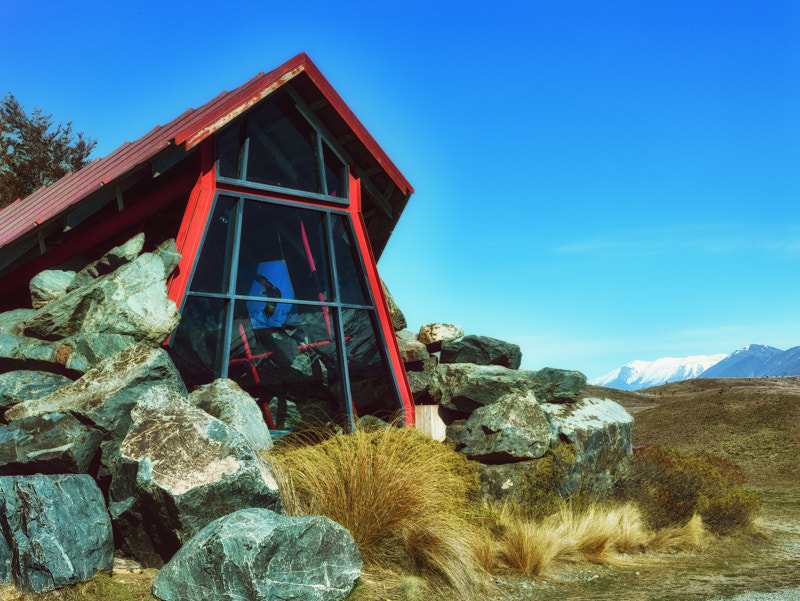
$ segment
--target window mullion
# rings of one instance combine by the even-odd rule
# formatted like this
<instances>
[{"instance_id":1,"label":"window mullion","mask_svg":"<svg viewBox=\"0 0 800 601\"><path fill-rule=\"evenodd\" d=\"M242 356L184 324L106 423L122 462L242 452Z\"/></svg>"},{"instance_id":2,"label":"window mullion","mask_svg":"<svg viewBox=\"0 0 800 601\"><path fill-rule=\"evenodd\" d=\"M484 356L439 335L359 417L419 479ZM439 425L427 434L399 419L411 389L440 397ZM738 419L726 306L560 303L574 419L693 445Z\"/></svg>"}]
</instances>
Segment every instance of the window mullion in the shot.
<instances>
[{"instance_id":1,"label":"window mullion","mask_svg":"<svg viewBox=\"0 0 800 601\"><path fill-rule=\"evenodd\" d=\"M243 182L247 180L247 172L249 159L249 155L250 137L246 136L244 140L242 152L242 161L240 167L240 178ZM245 126L243 124L243 132Z\"/></svg>"},{"instance_id":2,"label":"window mullion","mask_svg":"<svg viewBox=\"0 0 800 601\"><path fill-rule=\"evenodd\" d=\"M244 199L239 197L235 206L233 224L233 246L228 267L227 298L225 313L225 323L223 335L223 349L217 354L221 359L221 365L216 366L221 378L227 378L230 355L231 334L233 325L236 284L238 272L238 262L241 232L241 219L243 211Z\"/></svg>"},{"instance_id":3,"label":"window mullion","mask_svg":"<svg viewBox=\"0 0 800 601\"><path fill-rule=\"evenodd\" d=\"M328 190L326 172L324 159L323 144L322 137L319 132L315 131L316 146L317 152L316 162L321 186L321 193L326 196L328 195Z\"/></svg>"}]
</instances>

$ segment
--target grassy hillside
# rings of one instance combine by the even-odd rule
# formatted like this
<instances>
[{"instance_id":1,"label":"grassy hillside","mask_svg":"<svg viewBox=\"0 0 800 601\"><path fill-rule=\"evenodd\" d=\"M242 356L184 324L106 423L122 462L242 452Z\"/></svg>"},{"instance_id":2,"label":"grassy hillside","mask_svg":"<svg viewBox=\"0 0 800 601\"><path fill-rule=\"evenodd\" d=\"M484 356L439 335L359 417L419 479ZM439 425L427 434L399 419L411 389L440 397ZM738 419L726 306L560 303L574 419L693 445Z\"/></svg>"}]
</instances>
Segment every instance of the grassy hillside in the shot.
<instances>
[{"instance_id":1,"label":"grassy hillside","mask_svg":"<svg viewBox=\"0 0 800 601\"><path fill-rule=\"evenodd\" d=\"M593 386L586 386L582 395L612 398L628 409L635 416L634 445L666 445L692 452L707 451L721 456L741 466L750 482L756 484L800 484L800 377L767 378L693 379L631 392Z\"/></svg>"}]
</instances>

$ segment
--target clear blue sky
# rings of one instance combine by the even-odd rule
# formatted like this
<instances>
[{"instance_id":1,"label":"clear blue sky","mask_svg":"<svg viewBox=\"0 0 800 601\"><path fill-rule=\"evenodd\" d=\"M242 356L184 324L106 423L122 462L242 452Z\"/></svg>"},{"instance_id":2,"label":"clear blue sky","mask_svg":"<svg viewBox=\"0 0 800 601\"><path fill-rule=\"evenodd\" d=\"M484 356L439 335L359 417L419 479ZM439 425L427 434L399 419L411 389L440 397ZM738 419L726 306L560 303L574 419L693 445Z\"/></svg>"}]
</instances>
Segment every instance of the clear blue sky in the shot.
<instances>
[{"instance_id":1,"label":"clear blue sky","mask_svg":"<svg viewBox=\"0 0 800 601\"><path fill-rule=\"evenodd\" d=\"M800 345L800 4L797 0L678 0L481 2L146 2L49 2L0 0L0 94L11 91L28 110L36 106L99 139L98 157L124 143L305 50L417 190L378 266L413 328L434 320L461 324L467 332L511 340L523 346L523 368L550 366L580 370L594 378L634 359L725 353L752 342L787 348Z\"/></svg>"}]
</instances>

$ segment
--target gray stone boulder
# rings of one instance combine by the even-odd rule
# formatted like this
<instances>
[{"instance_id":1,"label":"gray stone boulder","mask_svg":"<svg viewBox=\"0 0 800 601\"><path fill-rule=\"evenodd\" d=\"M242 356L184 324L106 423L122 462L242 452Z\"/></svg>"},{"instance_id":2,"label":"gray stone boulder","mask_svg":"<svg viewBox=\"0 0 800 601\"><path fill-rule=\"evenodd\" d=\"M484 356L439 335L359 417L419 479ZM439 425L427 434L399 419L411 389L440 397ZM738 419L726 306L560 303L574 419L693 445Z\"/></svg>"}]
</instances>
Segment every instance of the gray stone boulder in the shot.
<instances>
[{"instance_id":1,"label":"gray stone boulder","mask_svg":"<svg viewBox=\"0 0 800 601\"><path fill-rule=\"evenodd\" d=\"M22 326L24 335L49 340L58 340L83 332L129 336L135 340L154 346L160 345L175 328L179 320L177 307L167 296L165 281L175 265L176 252L173 241L168 241L155 252L142 254L131 262L123 265L107 275L94 279L47 304L25 320Z\"/></svg>"},{"instance_id":2,"label":"gray stone boulder","mask_svg":"<svg viewBox=\"0 0 800 601\"><path fill-rule=\"evenodd\" d=\"M471 364L440 364L436 369L428 385L428 393L434 402L452 410L469 414L480 407L493 404L506 395L513 394L522 397L535 390L531 376L532 372L513 370L498 366L479 366Z\"/></svg>"},{"instance_id":3,"label":"gray stone boulder","mask_svg":"<svg viewBox=\"0 0 800 601\"><path fill-rule=\"evenodd\" d=\"M443 342L455 340L465 335L462 327L454 324L436 323L430 323L422 326L419 331L418 336L419 341L427 346L430 352L438 352L441 348Z\"/></svg>"},{"instance_id":4,"label":"gray stone boulder","mask_svg":"<svg viewBox=\"0 0 800 601\"><path fill-rule=\"evenodd\" d=\"M0 335L0 372L23 370L47 371L76 378L92 367L91 362L77 350L71 342L62 340L53 342L19 336L7 335Z\"/></svg>"},{"instance_id":5,"label":"gray stone boulder","mask_svg":"<svg viewBox=\"0 0 800 601\"><path fill-rule=\"evenodd\" d=\"M8 584L11 582L12 572L12 566L13 558L11 549L5 537L0 534L0 584Z\"/></svg>"},{"instance_id":6,"label":"gray stone boulder","mask_svg":"<svg viewBox=\"0 0 800 601\"><path fill-rule=\"evenodd\" d=\"M386 299L392 324L395 331L399 331L404 330L407 326L407 320L394 299L384 281L381 281L382 290Z\"/></svg>"},{"instance_id":7,"label":"gray stone boulder","mask_svg":"<svg viewBox=\"0 0 800 601\"><path fill-rule=\"evenodd\" d=\"M33 400L46 396L73 381L65 376L42 371L24 370L18 370L0 374L0 420L6 411L15 405L28 400Z\"/></svg>"},{"instance_id":8,"label":"gray stone boulder","mask_svg":"<svg viewBox=\"0 0 800 601\"><path fill-rule=\"evenodd\" d=\"M522 355L520 346L505 341L485 336L469 335L454 341L447 340L442 342L440 359L441 363L470 363L480 365L498 365L516 370L520 367Z\"/></svg>"},{"instance_id":9,"label":"gray stone boulder","mask_svg":"<svg viewBox=\"0 0 800 601\"><path fill-rule=\"evenodd\" d=\"M15 370L38 370L78 377L96 364L110 357L133 344L134 340L127 336L87 332L82 332L57 341L49 341L19 336L0 335L0 372Z\"/></svg>"},{"instance_id":10,"label":"gray stone boulder","mask_svg":"<svg viewBox=\"0 0 800 601\"><path fill-rule=\"evenodd\" d=\"M102 453L102 463L99 475L105 488L114 469L114 463L120 443L127 434L132 422L130 411L143 393L155 385L163 386L183 396L188 395L185 386L176 368L165 351L137 343L93 367L77 380L40 399L23 402L6 411L5 417L8 422L26 417L54 413L68 413L103 432Z\"/></svg>"},{"instance_id":11,"label":"gray stone boulder","mask_svg":"<svg viewBox=\"0 0 800 601\"><path fill-rule=\"evenodd\" d=\"M505 395L514 394L520 397L533 393L540 402L562 402L573 399L579 392L586 380L585 376L577 372L547 368L538 371L516 370L492 365L456 364L439 364L428 383L427 391L432 401L449 409L465 413L470 413L479 407L495 403Z\"/></svg>"},{"instance_id":12,"label":"gray stone boulder","mask_svg":"<svg viewBox=\"0 0 800 601\"><path fill-rule=\"evenodd\" d=\"M93 479L87 475L38 475L0 477L0 526L11 555L11 580L16 588L27 593L37 593L62 587L73 583L90 580L99 571L111 572L113 562L113 539L111 525L102 494Z\"/></svg>"},{"instance_id":13,"label":"gray stone boulder","mask_svg":"<svg viewBox=\"0 0 800 601\"><path fill-rule=\"evenodd\" d=\"M0 475L53 474L88 474L95 475L99 466L99 450L102 434L99 430L89 427L71 415L55 413L29 417L15 421L8 425L0 425Z\"/></svg>"},{"instance_id":14,"label":"gray stone boulder","mask_svg":"<svg viewBox=\"0 0 800 601\"><path fill-rule=\"evenodd\" d=\"M438 359L436 355L429 355L425 361L408 363L405 365L407 378L411 389L412 395L416 404L435 404L430 389L432 385L437 381L436 374L436 369L438 365Z\"/></svg>"},{"instance_id":15,"label":"gray stone boulder","mask_svg":"<svg viewBox=\"0 0 800 601\"><path fill-rule=\"evenodd\" d=\"M407 330L396 331L396 336L401 356L404 363L413 363L426 361L430 355L425 345L419 342L415 333Z\"/></svg>"},{"instance_id":16,"label":"gray stone boulder","mask_svg":"<svg viewBox=\"0 0 800 601\"><path fill-rule=\"evenodd\" d=\"M587 382L586 376L579 371L558 369L546 367L534 373L537 382L536 393L538 399L543 402L554 403L567 403L574 402Z\"/></svg>"},{"instance_id":17,"label":"gray stone boulder","mask_svg":"<svg viewBox=\"0 0 800 601\"><path fill-rule=\"evenodd\" d=\"M29 287L31 295L31 302L34 310L42 307L51 301L65 294L69 285L73 280L76 274L74 271L50 270L46 270L36 275L29 283Z\"/></svg>"},{"instance_id":18,"label":"gray stone boulder","mask_svg":"<svg viewBox=\"0 0 800 601\"><path fill-rule=\"evenodd\" d=\"M320 601L337 601L345 598L353 589L361 573L362 561L352 537L344 527L324 517L285 517L264 509L245 509L212 522L182 548L157 575L153 584L153 593L165 601L258 601L265 600Z\"/></svg>"},{"instance_id":19,"label":"gray stone boulder","mask_svg":"<svg viewBox=\"0 0 800 601\"><path fill-rule=\"evenodd\" d=\"M566 472L564 478L573 482L580 481L580 486L583 490L598 494L607 492L627 469L632 452L632 427L635 420L620 405L609 399L586 398L572 404L543 404L542 407L551 425L551 433L553 441L561 440L569 443L575 448L576 454L575 463L570 474ZM569 493L567 482L562 488L563 492Z\"/></svg>"},{"instance_id":20,"label":"gray stone boulder","mask_svg":"<svg viewBox=\"0 0 800 601\"><path fill-rule=\"evenodd\" d=\"M523 506L530 502L528 497L531 486L531 481L536 472L538 461L534 460L504 464L479 464L480 491L483 498L488 501L495 502L513 501Z\"/></svg>"},{"instance_id":21,"label":"gray stone boulder","mask_svg":"<svg viewBox=\"0 0 800 601\"><path fill-rule=\"evenodd\" d=\"M86 266L72 278L65 287L65 292L70 292L92 281L110 273L119 267L132 261L140 254L143 248L145 239L144 233L140 233L121 245L113 248L98 260Z\"/></svg>"},{"instance_id":22,"label":"gray stone boulder","mask_svg":"<svg viewBox=\"0 0 800 601\"><path fill-rule=\"evenodd\" d=\"M130 411L143 393L152 386L157 385L165 387L184 396L188 394L178 371L165 351L136 343L93 367L77 380L42 398L21 403L6 412L6 419L10 421L30 416L51 413L70 413L107 433L111 433L120 441L125 437L131 425Z\"/></svg>"},{"instance_id":23,"label":"gray stone boulder","mask_svg":"<svg viewBox=\"0 0 800 601\"><path fill-rule=\"evenodd\" d=\"M528 393L522 397L510 393L493 404L476 409L463 424L456 422L447 428L448 439L455 444L455 450L466 454L470 459L485 463L508 463L541 457L550 448L551 426L533 393Z\"/></svg>"},{"instance_id":24,"label":"gray stone boulder","mask_svg":"<svg viewBox=\"0 0 800 601\"><path fill-rule=\"evenodd\" d=\"M177 393L155 386L143 394L131 412L133 426L122 443L110 492L112 502L110 508L119 547L124 554L150 567L160 567L185 543L213 520L243 508L260 507L282 512L279 489L269 466L237 430L192 405Z\"/></svg>"},{"instance_id":25,"label":"gray stone boulder","mask_svg":"<svg viewBox=\"0 0 800 601\"><path fill-rule=\"evenodd\" d=\"M272 440L261 411L255 399L239 387L232 379L218 379L210 384L196 388L188 397L188 401L195 406L239 431L256 452L268 452L272 447Z\"/></svg>"},{"instance_id":26,"label":"gray stone boulder","mask_svg":"<svg viewBox=\"0 0 800 601\"><path fill-rule=\"evenodd\" d=\"M16 336L20 335L20 326L23 321L35 313L35 310L31 309L18 309L1 313L0 314L0 336Z\"/></svg>"}]
</instances>

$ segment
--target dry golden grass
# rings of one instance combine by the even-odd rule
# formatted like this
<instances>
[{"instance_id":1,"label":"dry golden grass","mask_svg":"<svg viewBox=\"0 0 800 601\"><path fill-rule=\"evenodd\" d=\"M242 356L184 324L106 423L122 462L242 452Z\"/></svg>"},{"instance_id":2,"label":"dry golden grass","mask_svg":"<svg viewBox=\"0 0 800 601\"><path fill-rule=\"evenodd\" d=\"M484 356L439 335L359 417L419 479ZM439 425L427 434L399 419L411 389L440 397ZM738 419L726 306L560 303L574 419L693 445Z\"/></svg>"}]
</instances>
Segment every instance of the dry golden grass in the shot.
<instances>
[{"instance_id":1,"label":"dry golden grass","mask_svg":"<svg viewBox=\"0 0 800 601\"><path fill-rule=\"evenodd\" d=\"M334 436L311 445L302 441L278 446L268 458L280 481L285 509L288 515L323 515L345 526L352 534L364 561L364 576L367 581L398 583L404 574L423 575L433 586L442 585L450 587L463 597L471 596L483 587L486 575L476 554L478 530L462 516L472 493L469 478L464 477L463 458L445 446L409 428L393 428L374 432L357 431L351 434Z\"/></svg>"},{"instance_id":2,"label":"dry golden grass","mask_svg":"<svg viewBox=\"0 0 800 601\"><path fill-rule=\"evenodd\" d=\"M654 533L647 529L638 508L630 503L620 506L591 505L581 510L566 507L538 522L525 517L509 507L500 508L497 512L503 531L497 556L499 566L531 576L542 576L555 561L588 561L593 563L612 564L631 563L630 554L671 549L688 550L698 548L703 542L705 534L701 519L697 515L686 525Z\"/></svg>"},{"instance_id":3,"label":"dry golden grass","mask_svg":"<svg viewBox=\"0 0 800 601\"><path fill-rule=\"evenodd\" d=\"M0 585L0 601L156 601L156 597L151 594L152 581L157 571L149 569L140 574L117 576L113 578L106 574L99 574L89 581L72 585L56 590L35 594L28 594L20 592L10 585Z\"/></svg>"}]
</instances>

